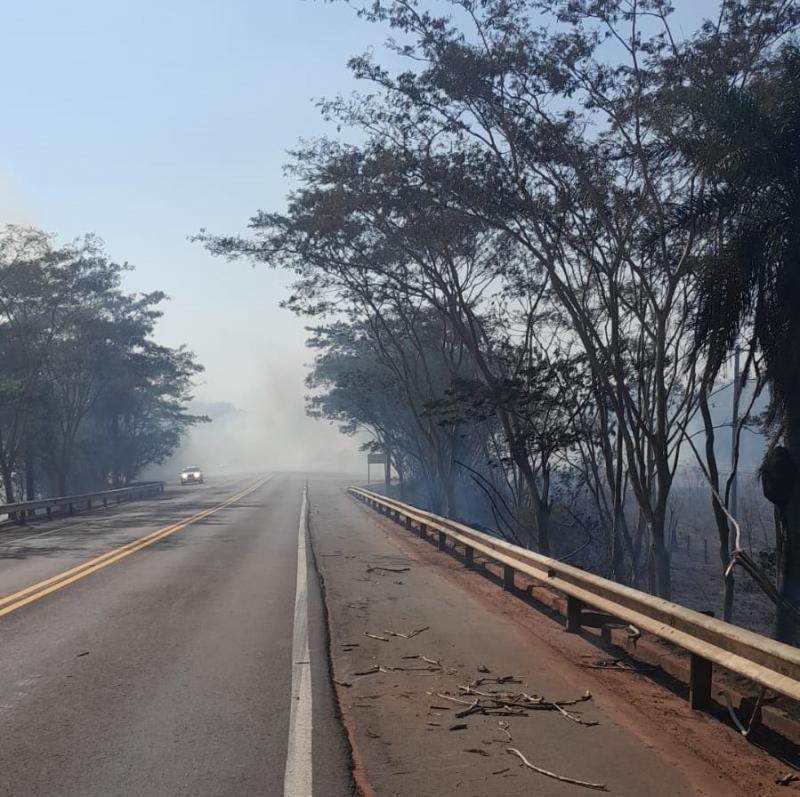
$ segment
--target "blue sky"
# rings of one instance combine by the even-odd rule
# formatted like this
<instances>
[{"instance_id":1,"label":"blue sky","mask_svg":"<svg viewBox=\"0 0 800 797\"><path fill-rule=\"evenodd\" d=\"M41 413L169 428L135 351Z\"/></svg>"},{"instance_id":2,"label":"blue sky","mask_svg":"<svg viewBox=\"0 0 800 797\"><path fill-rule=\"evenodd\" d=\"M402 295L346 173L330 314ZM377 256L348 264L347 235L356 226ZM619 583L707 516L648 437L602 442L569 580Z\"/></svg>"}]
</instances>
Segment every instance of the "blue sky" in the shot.
<instances>
[{"instance_id":1,"label":"blue sky","mask_svg":"<svg viewBox=\"0 0 800 797\"><path fill-rule=\"evenodd\" d=\"M267 465L360 468L356 443L303 416L305 362L303 323L278 307L287 275L213 259L186 238L202 228L225 233L240 232L256 209L281 209L288 186L281 169L299 137L313 137L327 131L312 100L357 88L345 65L349 56L381 45L386 32L359 20L345 4L306 0L25 0L0 2L0 82L4 123L0 126L0 222L33 223L67 240L89 231L102 236L112 257L136 266L127 281L131 291L164 290L171 296L157 335L167 345L189 344L207 369L196 395L207 401L231 401L248 412L257 449L268 452ZM716 0L698 0L687 7L679 0L680 16L688 20L716 9Z\"/></svg>"}]
</instances>

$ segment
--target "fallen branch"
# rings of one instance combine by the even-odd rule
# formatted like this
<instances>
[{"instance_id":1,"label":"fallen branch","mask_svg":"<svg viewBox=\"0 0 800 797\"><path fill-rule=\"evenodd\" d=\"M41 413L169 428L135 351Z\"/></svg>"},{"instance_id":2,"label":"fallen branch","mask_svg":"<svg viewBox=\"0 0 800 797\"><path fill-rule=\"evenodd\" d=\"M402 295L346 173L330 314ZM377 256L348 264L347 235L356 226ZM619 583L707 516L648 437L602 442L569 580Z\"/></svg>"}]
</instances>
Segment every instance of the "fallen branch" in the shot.
<instances>
[{"instance_id":1,"label":"fallen branch","mask_svg":"<svg viewBox=\"0 0 800 797\"><path fill-rule=\"evenodd\" d=\"M454 697L439 693L435 693L436 697L438 697L447 700L465 705L472 705L469 701L462 700Z\"/></svg>"},{"instance_id":2,"label":"fallen branch","mask_svg":"<svg viewBox=\"0 0 800 797\"><path fill-rule=\"evenodd\" d=\"M457 686L465 695L474 696L476 700L472 703L463 700L457 701L469 707L463 715L479 713L489 716L500 714L505 715L528 716L527 712L533 710L556 711L569 720L588 727L597 726L598 722L584 720L578 712L565 710L564 706L572 706L591 700L591 693L587 691L580 698L568 700L551 701L539 696L535 697L523 692L518 694L509 692L488 692L480 691L470 684L466 686L461 685Z\"/></svg>"},{"instance_id":3,"label":"fallen branch","mask_svg":"<svg viewBox=\"0 0 800 797\"><path fill-rule=\"evenodd\" d=\"M388 634L392 636L401 638L406 639L410 639L427 630L429 630L430 626L427 626L422 628L413 630L407 634L405 634L388 630L384 630L384 633Z\"/></svg>"},{"instance_id":4,"label":"fallen branch","mask_svg":"<svg viewBox=\"0 0 800 797\"><path fill-rule=\"evenodd\" d=\"M742 735L747 738L753 730L758 724L760 717L760 712L766 689L763 685L760 690L747 727L746 729L739 719L735 711L730 697L727 692L723 692L725 703L732 721Z\"/></svg>"},{"instance_id":5,"label":"fallen branch","mask_svg":"<svg viewBox=\"0 0 800 797\"><path fill-rule=\"evenodd\" d=\"M480 700L477 697L472 704L467 708L458 712L454 716L457 718L463 718L473 713L478 705Z\"/></svg>"},{"instance_id":6,"label":"fallen branch","mask_svg":"<svg viewBox=\"0 0 800 797\"><path fill-rule=\"evenodd\" d=\"M376 565L372 567L372 565L367 567L366 571L367 573L380 571L396 573L406 572L412 569L409 567L389 567Z\"/></svg>"},{"instance_id":7,"label":"fallen branch","mask_svg":"<svg viewBox=\"0 0 800 797\"><path fill-rule=\"evenodd\" d=\"M390 640L388 638L373 634L365 631L363 634L366 637L385 642L387 642Z\"/></svg>"},{"instance_id":8,"label":"fallen branch","mask_svg":"<svg viewBox=\"0 0 800 797\"><path fill-rule=\"evenodd\" d=\"M516 755L526 767L540 774L562 782L569 783L591 789L601 791L608 791L606 784L593 783L560 775L536 766L529 761L518 749L509 747L506 752Z\"/></svg>"}]
</instances>

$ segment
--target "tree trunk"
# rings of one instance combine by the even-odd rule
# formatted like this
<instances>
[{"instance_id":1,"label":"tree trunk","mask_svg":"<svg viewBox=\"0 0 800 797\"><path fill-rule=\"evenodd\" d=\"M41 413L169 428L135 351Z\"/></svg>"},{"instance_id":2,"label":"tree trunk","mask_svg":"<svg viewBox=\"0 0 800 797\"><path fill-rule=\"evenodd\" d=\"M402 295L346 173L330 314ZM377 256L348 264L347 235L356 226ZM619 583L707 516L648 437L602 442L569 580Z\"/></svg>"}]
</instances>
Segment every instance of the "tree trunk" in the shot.
<instances>
[{"instance_id":1,"label":"tree trunk","mask_svg":"<svg viewBox=\"0 0 800 797\"><path fill-rule=\"evenodd\" d=\"M401 501L405 501L405 477L404 470L402 466L402 461L397 457L395 457L395 467L398 475L399 491L399 498Z\"/></svg>"},{"instance_id":2,"label":"tree trunk","mask_svg":"<svg viewBox=\"0 0 800 797\"><path fill-rule=\"evenodd\" d=\"M706 455L707 465L713 488L721 498L720 482L715 447L715 435L713 422L708 403L708 394L705 384L701 390L699 401L699 405L705 429L706 439ZM719 553L723 575L728 568L731 559L730 548L730 526L728 518L718 500L712 493L711 502L719 540ZM723 613L723 619L728 622L732 622L735 590L735 582L732 569L727 576L723 576L724 584Z\"/></svg>"},{"instance_id":3,"label":"tree trunk","mask_svg":"<svg viewBox=\"0 0 800 797\"><path fill-rule=\"evenodd\" d=\"M628 577L625 564L625 556L624 535L620 524L625 521L615 506L614 513L614 520L613 527L609 535L610 544L612 549L610 558L611 562L612 572L613 579L619 583L628 584Z\"/></svg>"},{"instance_id":4,"label":"tree trunk","mask_svg":"<svg viewBox=\"0 0 800 797\"><path fill-rule=\"evenodd\" d=\"M800 608L800 396L786 408L784 431L784 443L794 463L794 482L789 501L783 509L780 528L776 528L776 535L782 531L780 544L777 548L781 554L778 564L778 588L781 594L792 606ZM800 624L792 613L779 607L777 614L777 635L780 640L795 645L800 645Z\"/></svg>"},{"instance_id":5,"label":"tree trunk","mask_svg":"<svg viewBox=\"0 0 800 797\"><path fill-rule=\"evenodd\" d=\"M663 516L657 516L651 525L652 543L653 591L659 597L669 600L671 596L671 575L670 556L665 544L664 535L664 529L665 525Z\"/></svg>"},{"instance_id":6,"label":"tree trunk","mask_svg":"<svg viewBox=\"0 0 800 797\"><path fill-rule=\"evenodd\" d=\"M15 503L15 492L12 474L10 470L4 462L1 467L2 473L3 486L5 497L5 503Z\"/></svg>"},{"instance_id":7,"label":"tree trunk","mask_svg":"<svg viewBox=\"0 0 800 797\"><path fill-rule=\"evenodd\" d=\"M450 471L444 474L445 490L445 502L446 504L445 515L455 519L458 513L456 487L454 475L451 469Z\"/></svg>"},{"instance_id":8,"label":"tree trunk","mask_svg":"<svg viewBox=\"0 0 800 797\"><path fill-rule=\"evenodd\" d=\"M35 468L32 455L29 449L25 459L25 486L26 500L30 501L35 499Z\"/></svg>"}]
</instances>

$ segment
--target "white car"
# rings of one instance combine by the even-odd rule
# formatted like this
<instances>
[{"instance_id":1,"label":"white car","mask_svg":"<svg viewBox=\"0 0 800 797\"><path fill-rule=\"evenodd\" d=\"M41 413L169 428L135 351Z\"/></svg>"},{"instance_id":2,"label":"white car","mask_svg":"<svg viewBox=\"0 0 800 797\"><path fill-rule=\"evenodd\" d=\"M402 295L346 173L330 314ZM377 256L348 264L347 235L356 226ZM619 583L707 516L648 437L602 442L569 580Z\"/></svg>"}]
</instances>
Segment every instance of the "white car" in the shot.
<instances>
[{"instance_id":1,"label":"white car","mask_svg":"<svg viewBox=\"0 0 800 797\"><path fill-rule=\"evenodd\" d=\"M191 466L186 468L181 472L180 477L181 485L183 486L196 483L203 484L203 472L196 466Z\"/></svg>"}]
</instances>

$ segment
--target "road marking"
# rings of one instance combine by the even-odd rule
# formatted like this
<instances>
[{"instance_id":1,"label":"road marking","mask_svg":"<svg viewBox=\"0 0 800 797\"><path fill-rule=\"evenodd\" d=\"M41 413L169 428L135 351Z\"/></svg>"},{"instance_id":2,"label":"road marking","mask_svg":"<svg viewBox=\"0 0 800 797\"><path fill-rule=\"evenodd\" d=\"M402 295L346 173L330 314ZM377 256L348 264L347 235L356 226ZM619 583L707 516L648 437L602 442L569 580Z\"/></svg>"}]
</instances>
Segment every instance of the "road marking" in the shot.
<instances>
[{"instance_id":1,"label":"road marking","mask_svg":"<svg viewBox=\"0 0 800 797\"><path fill-rule=\"evenodd\" d=\"M289 730L284 782L284 797L313 797L312 758L312 704L311 671L308 626L306 527L307 505L307 492L305 488L303 492L299 527L296 588L292 653L292 673Z\"/></svg>"},{"instance_id":2,"label":"road marking","mask_svg":"<svg viewBox=\"0 0 800 797\"><path fill-rule=\"evenodd\" d=\"M0 599L0 617L1 617L83 578L167 537L200 520L213 515L250 494L261 487L272 477L268 476L258 481L221 503L176 522L90 560L32 585Z\"/></svg>"}]
</instances>

